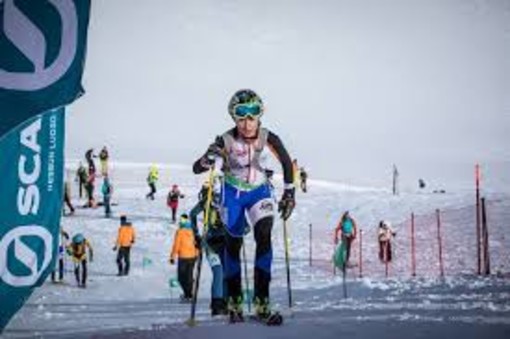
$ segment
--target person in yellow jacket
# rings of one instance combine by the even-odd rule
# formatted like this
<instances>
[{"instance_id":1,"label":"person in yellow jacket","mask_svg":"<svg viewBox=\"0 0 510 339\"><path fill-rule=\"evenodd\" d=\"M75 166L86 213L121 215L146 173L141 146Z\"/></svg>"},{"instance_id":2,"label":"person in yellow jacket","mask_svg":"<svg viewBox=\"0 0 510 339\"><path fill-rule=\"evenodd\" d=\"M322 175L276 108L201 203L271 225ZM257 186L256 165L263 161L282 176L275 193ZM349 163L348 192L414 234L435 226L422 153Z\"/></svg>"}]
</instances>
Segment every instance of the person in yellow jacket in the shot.
<instances>
[{"instance_id":1,"label":"person in yellow jacket","mask_svg":"<svg viewBox=\"0 0 510 339\"><path fill-rule=\"evenodd\" d=\"M149 173L147 177L147 182L149 186L150 190L150 191L146 196L147 199L155 200L156 188L156 184L159 178L159 171L156 165L152 165L149 170Z\"/></svg>"},{"instance_id":2,"label":"person in yellow jacket","mask_svg":"<svg viewBox=\"0 0 510 339\"><path fill-rule=\"evenodd\" d=\"M74 265L74 269L75 277L77 281L79 287L86 288L87 272L87 247L88 249L90 262L93 262L93 250L89 241L80 233L77 233L72 239L71 244L67 246L66 251L72 258ZM81 280L80 277L80 267L82 268L81 273Z\"/></svg>"},{"instance_id":3,"label":"person in yellow jacket","mask_svg":"<svg viewBox=\"0 0 510 339\"><path fill-rule=\"evenodd\" d=\"M120 216L120 225L116 242L115 246L113 248L114 251L117 251L117 259L116 259L118 267L118 276L128 275L130 267L130 253L131 247L135 241L135 231L131 223L127 219L125 215Z\"/></svg>"},{"instance_id":4,"label":"person in yellow jacket","mask_svg":"<svg viewBox=\"0 0 510 339\"><path fill-rule=\"evenodd\" d=\"M189 302L192 300L193 278L193 274L195 262L198 255L198 251L192 226L192 224L187 214L182 214L179 223L179 229L175 232L174 242L171 250L169 262L173 265L178 258L178 267L177 271L178 275L178 280L184 293L181 297L181 301Z\"/></svg>"}]
</instances>

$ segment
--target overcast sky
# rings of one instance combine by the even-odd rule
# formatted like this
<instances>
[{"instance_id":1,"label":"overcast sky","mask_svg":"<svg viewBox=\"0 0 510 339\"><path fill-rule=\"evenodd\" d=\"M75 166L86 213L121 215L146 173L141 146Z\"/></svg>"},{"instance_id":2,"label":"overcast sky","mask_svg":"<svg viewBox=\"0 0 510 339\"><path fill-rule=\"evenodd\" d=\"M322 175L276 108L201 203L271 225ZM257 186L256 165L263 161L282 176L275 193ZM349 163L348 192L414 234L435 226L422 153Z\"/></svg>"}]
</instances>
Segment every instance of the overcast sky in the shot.
<instances>
[{"instance_id":1,"label":"overcast sky","mask_svg":"<svg viewBox=\"0 0 510 339\"><path fill-rule=\"evenodd\" d=\"M87 94L68 109L67 154L78 158L89 147L108 145L116 160L180 163L190 163L202 153L215 136L233 125L226 108L230 97L238 88L252 88L261 95L267 107L262 123L281 137L291 154L316 177L366 185L390 185L392 163L397 163L404 184L415 186L419 176L438 188L471 183L474 162L481 161L488 176L510 185L510 1L438 0L351 0L296 0L292 1L258 0L171 1L167 0L93 0L84 83Z\"/></svg>"}]
</instances>

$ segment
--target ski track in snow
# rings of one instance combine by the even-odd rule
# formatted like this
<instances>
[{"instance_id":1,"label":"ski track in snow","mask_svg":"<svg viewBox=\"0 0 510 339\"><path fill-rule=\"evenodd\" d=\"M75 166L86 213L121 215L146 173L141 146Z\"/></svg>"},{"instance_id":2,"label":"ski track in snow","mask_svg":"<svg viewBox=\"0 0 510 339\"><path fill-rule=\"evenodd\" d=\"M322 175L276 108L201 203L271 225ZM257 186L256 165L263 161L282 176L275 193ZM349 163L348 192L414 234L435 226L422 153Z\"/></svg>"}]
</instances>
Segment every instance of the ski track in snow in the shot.
<instances>
[{"instance_id":1,"label":"ski track in snow","mask_svg":"<svg viewBox=\"0 0 510 339\"><path fill-rule=\"evenodd\" d=\"M421 328L423 333L429 333L431 326L441 332L441 324L448 324L469 336L478 333L476 329L493 330L495 337L510 331L510 237L504 233L510 223L510 199L507 195L492 193L487 197L492 269L499 274L488 277L473 276L476 268L474 245L475 233L474 194L470 192L439 194L409 193L393 196L388 191L310 180L308 194L298 193L296 209L288 224L294 306L287 323L295 325L293 330L286 326L274 332L304 339L320 323L319 337L329 338L349 329L349 325L339 329L339 322L350 324L370 323L373 329L362 329L366 337L376 335L383 324L397 323L407 329ZM114 185L114 219L104 219L102 209L77 209L75 216L62 218L64 229L72 234L82 232L91 242L94 249L95 261L89 265L89 278L87 290L79 289L75 286L70 259L66 260L66 283L61 285L48 282L35 291L21 311L13 319L1 337L65 337L78 333L85 337L94 336L207 338L207 330L188 329L182 325L189 315L189 305L178 303L179 289L169 287L169 278L175 277L176 268L167 263L175 227L169 223L170 214L165 201L170 184L178 183L185 197L180 206L181 212L192 208L204 176L194 176L187 167L161 165L156 201L145 200L148 189L145 182L148 165L120 163L112 165L111 174ZM349 210L363 231L362 273L357 266L348 270L347 279L348 298L343 298L341 274L333 275L331 260L333 249L333 229L344 210ZM128 215L137 230L137 241L132 250L132 269L129 277L116 277L116 252L112 251L118 227L118 216L124 213ZM273 233L274 264L271 290L273 306L288 315L283 233L281 222L276 221ZM394 261L388 268L388 278L378 258L377 225L380 219L391 220L397 235L394 241ZM224 335L217 325L226 322L210 318L208 309L211 274L205 261L196 318L209 332ZM445 278L439 277L436 208L441 210ZM416 214L416 277L411 279L410 230L410 212ZM253 235L246 236L250 281L251 285L254 248ZM231 331L239 331L246 338L252 338L253 324L226 327ZM359 261L359 236L353 245L352 260ZM312 267L309 261L310 223L312 227ZM281 193L280 177L276 176L277 197ZM74 205L81 205L85 202L74 198ZM79 188L74 187L72 194L75 198Z\"/></svg>"}]
</instances>

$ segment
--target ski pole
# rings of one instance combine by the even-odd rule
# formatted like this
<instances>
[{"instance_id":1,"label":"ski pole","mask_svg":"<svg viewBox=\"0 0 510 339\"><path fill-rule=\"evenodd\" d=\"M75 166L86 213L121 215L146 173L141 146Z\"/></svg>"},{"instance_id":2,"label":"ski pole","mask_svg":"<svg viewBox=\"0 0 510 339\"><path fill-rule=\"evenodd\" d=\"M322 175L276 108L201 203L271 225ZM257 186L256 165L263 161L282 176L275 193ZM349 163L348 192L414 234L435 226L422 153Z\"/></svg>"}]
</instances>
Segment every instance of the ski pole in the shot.
<instances>
[{"instance_id":1,"label":"ski pole","mask_svg":"<svg viewBox=\"0 0 510 339\"><path fill-rule=\"evenodd\" d=\"M292 291L291 287L290 270L289 248L288 244L287 231L287 222L284 218L283 223L284 238L285 258L286 265L287 283L288 297L289 309L292 310Z\"/></svg>"},{"instance_id":2,"label":"ski pole","mask_svg":"<svg viewBox=\"0 0 510 339\"><path fill-rule=\"evenodd\" d=\"M343 259L342 268L342 278L343 290L344 298L347 298L347 293L346 278L347 252L347 247L345 242L347 241L345 237L343 235L342 238L342 242L341 246L343 246L341 255Z\"/></svg>"},{"instance_id":3,"label":"ski pole","mask_svg":"<svg viewBox=\"0 0 510 339\"><path fill-rule=\"evenodd\" d=\"M247 300L248 308L249 313L251 313L251 306L250 289L248 276L247 261L245 245L244 238L243 236L242 250L244 270L245 284Z\"/></svg>"},{"instance_id":4,"label":"ski pole","mask_svg":"<svg viewBox=\"0 0 510 339\"><path fill-rule=\"evenodd\" d=\"M482 229L483 247L483 269L482 273L485 275L490 275L491 271L490 259L489 242L489 235L487 222L486 201L484 197L481 198Z\"/></svg>"},{"instance_id":5,"label":"ski pole","mask_svg":"<svg viewBox=\"0 0 510 339\"><path fill-rule=\"evenodd\" d=\"M200 283L201 272L202 260L202 250L200 250L197 263L197 275L195 279L193 291L193 296L191 306L191 311L190 318L186 323L190 326L196 326L196 319L195 321L197 299ZM207 232L207 229L209 221L210 212L211 206L213 185L214 173L214 164L209 171L209 185L207 193L204 222L203 223L203 230L202 234L204 237Z\"/></svg>"}]
</instances>

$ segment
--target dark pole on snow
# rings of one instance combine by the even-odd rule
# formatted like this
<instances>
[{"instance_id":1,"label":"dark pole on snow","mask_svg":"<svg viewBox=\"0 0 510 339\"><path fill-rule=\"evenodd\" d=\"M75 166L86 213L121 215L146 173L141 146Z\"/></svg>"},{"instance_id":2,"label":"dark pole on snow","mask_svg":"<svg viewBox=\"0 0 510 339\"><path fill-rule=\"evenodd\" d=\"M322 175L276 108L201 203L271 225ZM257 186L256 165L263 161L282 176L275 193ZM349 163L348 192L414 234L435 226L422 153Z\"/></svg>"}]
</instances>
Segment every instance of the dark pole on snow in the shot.
<instances>
[{"instance_id":1,"label":"dark pole on snow","mask_svg":"<svg viewBox=\"0 0 510 339\"><path fill-rule=\"evenodd\" d=\"M436 209L437 223L437 234L438 242L439 258L440 276L444 278L444 269L442 251L442 243L441 226L440 213L439 209Z\"/></svg>"},{"instance_id":2,"label":"dark pole on snow","mask_svg":"<svg viewBox=\"0 0 510 339\"><path fill-rule=\"evenodd\" d=\"M486 208L486 202L485 198L481 198L481 205L482 223L482 227L483 247L484 251L483 252L484 262L483 273L486 275L490 275L491 271L490 265L489 242L489 235L487 223Z\"/></svg>"},{"instance_id":3,"label":"dark pole on snow","mask_svg":"<svg viewBox=\"0 0 510 339\"><path fill-rule=\"evenodd\" d=\"M475 169L476 192L476 236L477 258L477 269L478 275L481 275L481 231L480 218L481 220L480 213L480 168L479 164L476 164Z\"/></svg>"}]
</instances>

